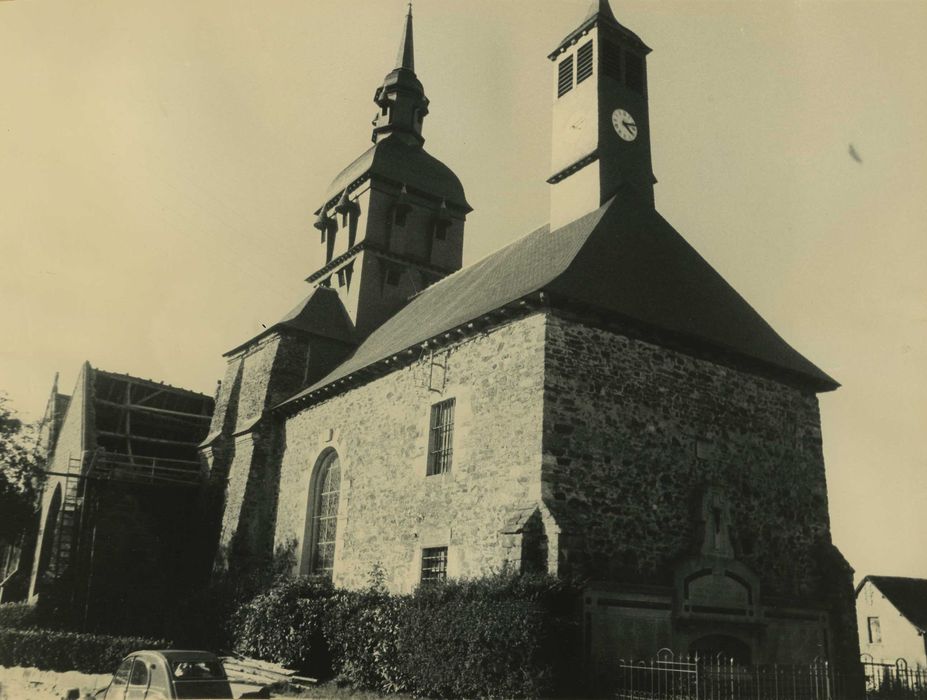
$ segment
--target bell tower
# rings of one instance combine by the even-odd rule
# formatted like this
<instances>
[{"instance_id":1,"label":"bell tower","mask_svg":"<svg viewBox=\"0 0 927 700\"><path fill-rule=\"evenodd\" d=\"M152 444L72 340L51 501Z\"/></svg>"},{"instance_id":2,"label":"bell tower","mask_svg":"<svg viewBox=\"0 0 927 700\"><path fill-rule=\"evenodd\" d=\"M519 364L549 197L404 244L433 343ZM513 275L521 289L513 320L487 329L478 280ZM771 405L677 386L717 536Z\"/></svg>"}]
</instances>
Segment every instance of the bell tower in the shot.
<instances>
[{"instance_id":1,"label":"bell tower","mask_svg":"<svg viewBox=\"0 0 927 700\"><path fill-rule=\"evenodd\" d=\"M382 86L375 91L374 101L380 109L373 122L374 127L372 137L374 143L388 135L397 133L408 139L423 143L422 128L424 118L428 113L429 101L425 95L423 86L415 74L412 7L410 2L404 26L395 68L386 77Z\"/></svg>"},{"instance_id":2,"label":"bell tower","mask_svg":"<svg viewBox=\"0 0 927 700\"><path fill-rule=\"evenodd\" d=\"M607 0L596 0L579 26L564 38L549 56L553 66L552 176L547 180L551 187L551 231L601 206L623 185L631 186L652 206L655 180L652 169L647 86L646 57L650 50L638 36L617 21Z\"/></svg>"},{"instance_id":3,"label":"bell tower","mask_svg":"<svg viewBox=\"0 0 927 700\"><path fill-rule=\"evenodd\" d=\"M361 342L417 293L461 267L465 217L471 210L458 177L445 165L425 151L422 127L430 103L415 72L412 6L405 17L396 63L372 96L377 108L372 124L372 146L334 178L315 214L325 264L306 279L315 286L335 289L353 325L356 339Z\"/></svg>"}]
</instances>

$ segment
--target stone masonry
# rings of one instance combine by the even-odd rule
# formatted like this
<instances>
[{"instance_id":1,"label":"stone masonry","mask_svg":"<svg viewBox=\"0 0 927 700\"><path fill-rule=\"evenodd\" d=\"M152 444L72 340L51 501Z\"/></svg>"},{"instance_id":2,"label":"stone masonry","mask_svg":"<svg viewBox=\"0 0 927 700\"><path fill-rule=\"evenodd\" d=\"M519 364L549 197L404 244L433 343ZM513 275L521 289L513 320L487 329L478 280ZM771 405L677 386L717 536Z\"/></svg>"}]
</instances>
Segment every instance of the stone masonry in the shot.
<instances>
[{"instance_id":1,"label":"stone masonry","mask_svg":"<svg viewBox=\"0 0 927 700\"><path fill-rule=\"evenodd\" d=\"M670 581L670 566L693 544L693 498L706 484L718 484L729 495L739 559L761 574L764 591L770 594L805 598L821 594L815 548L829 542L826 488L817 399L813 393L632 338L552 315L547 326L545 388L543 478L545 499L565 506L581 527L589 558L587 571L596 577L629 581Z\"/></svg>"},{"instance_id":2,"label":"stone masonry","mask_svg":"<svg viewBox=\"0 0 927 700\"><path fill-rule=\"evenodd\" d=\"M448 576L475 576L500 570L505 564L507 548L502 531L514 505L538 503L540 495L542 406L544 371L544 315L535 314L467 339L432 359L447 367L446 387L440 393L433 390L443 383L442 370L427 358L295 414L286 420L275 543L279 548L293 541L304 572L304 545L311 473L324 451L334 448L340 457L342 473L334 583L351 587L364 586L374 565L383 566L391 589L406 592L419 582L421 547L449 546ZM425 476L430 405L449 397L456 398L452 467L447 474ZM434 388L427 387L430 373Z\"/></svg>"}]
</instances>

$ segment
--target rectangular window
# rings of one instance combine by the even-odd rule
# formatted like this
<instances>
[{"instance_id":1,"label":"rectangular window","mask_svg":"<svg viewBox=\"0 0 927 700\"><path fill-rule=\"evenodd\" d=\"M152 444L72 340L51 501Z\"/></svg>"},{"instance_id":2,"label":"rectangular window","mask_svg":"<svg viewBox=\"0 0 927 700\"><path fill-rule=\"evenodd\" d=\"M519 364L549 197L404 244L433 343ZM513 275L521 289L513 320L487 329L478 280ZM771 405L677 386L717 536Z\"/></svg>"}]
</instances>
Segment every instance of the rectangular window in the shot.
<instances>
[{"instance_id":1,"label":"rectangular window","mask_svg":"<svg viewBox=\"0 0 927 700\"><path fill-rule=\"evenodd\" d=\"M576 81L577 85L591 76L593 72L593 43L591 39L581 46L577 52L577 60Z\"/></svg>"},{"instance_id":2,"label":"rectangular window","mask_svg":"<svg viewBox=\"0 0 927 700\"><path fill-rule=\"evenodd\" d=\"M621 51L617 45L607 41L601 43L601 67L604 74L620 82L623 80L622 72Z\"/></svg>"},{"instance_id":3,"label":"rectangular window","mask_svg":"<svg viewBox=\"0 0 927 700\"><path fill-rule=\"evenodd\" d=\"M625 52L625 62L626 72L625 81L628 88L642 96L645 94L644 79L644 68L643 59L634 53L629 52Z\"/></svg>"},{"instance_id":4,"label":"rectangular window","mask_svg":"<svg viewBox=\"0 0 927 700\"><path fill-rule=\"evenodd\" d=\"M573 88L573 69L574 59L572 54L560 62L558 69L558 98L562 96Z\"/></svg>"},{"instance_id":5,"label":"rectangular window","mask_svg":"<svg viewBox=\"0 0 927 700\"><path fill-rule=\"evenodd\" d=\"M870 644L879 644L882 640L880 626L880 622L878 617L868 617L868 638Z\"/></svg>"},{"instance_id":6,"label":"rectangular window","mask_svg":"<svg viewBox=\"0 0 927 700\"><path fill-rule=\"evenodd\" d=\"M422 549L422 561L421 582L447 579L447 555L448 551L447 547L433 547Z\"/></svg>"},{"instance_id":7,"label":"rectangular window","mask_svg":"<svg viewBox=\"0 0 927 700\"><path fill-rule=\"evenodd\" d=\"M445 474L451 467L453 448L453 427L455 399L449 399L432 406L431 411L427 475Z\"/></svg>"}]
</instances>

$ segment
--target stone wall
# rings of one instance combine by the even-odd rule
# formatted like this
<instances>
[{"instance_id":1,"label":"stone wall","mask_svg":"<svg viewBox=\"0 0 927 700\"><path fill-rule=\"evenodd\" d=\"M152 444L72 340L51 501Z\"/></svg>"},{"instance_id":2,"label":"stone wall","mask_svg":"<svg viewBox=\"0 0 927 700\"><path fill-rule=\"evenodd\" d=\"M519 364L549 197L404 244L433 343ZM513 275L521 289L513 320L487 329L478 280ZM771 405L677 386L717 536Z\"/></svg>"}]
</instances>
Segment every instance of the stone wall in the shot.
<instances>
[{"instance_id":1,"label":"stone wall","mask_svg":"<svg viewBox=\"0 0 927 700\"><path fill-rule=\"evenodd\" d=\"M823 597L821 574L815 558L817 549L830 541L818 406L815 394L552 314L547 327L543 475L545 501L566 508L582 531L588 556L587 572L608 580L669 583L672 564L702 541L693 528L693 506L706 484L719 484L730 501L733 540L738 558L759 574L763 593L802 598Z\"/></svg>"},{"instance_id":2,"label":"stone wall","mask_svg":"<svg viewBox=\"0 0 927 700\"><path fill-rule=\"evenodd\" d=\"M278 429L264 416L267 410L303 387L315 364L331 362L328 341L283 333L275 333L256 341L230 358L211 427L211 434L218 434L204 453L214 476L227 478L220 539L220 556L228 556L232 548L242 557L260 556L271 545L277 494L277 465L279 461L275 448ZM318 342L321 351L307 361L310 342ZM327 368L318 366L316 374Z\"/></svg>"},{"instance_id":3,"label":"stone wall","mask_svg":"<svg viewBox=\"0 0 927 700\"><path fill-rule=\"evenodd\" d=\"M409 590L419 582L422 547L447 546L449 576L474 576L500 569L506 557L506 539L502 532L516 505L536 504L540 496L540 466L544 356L544 316L537 313L467 339L435 355L433 368L427 358L299 412L286 420L275 541L277 548L295 542L299 568L307 569L306 537L310 479L320 457L329 449L337 450L342 471L334 577L337 584L353 587L365 585L375 564L382 565L392 590ZM450 397L456 398L452 466L448 474L426 476L430 413L432 404Z\"/></svg>"}]
</instances>

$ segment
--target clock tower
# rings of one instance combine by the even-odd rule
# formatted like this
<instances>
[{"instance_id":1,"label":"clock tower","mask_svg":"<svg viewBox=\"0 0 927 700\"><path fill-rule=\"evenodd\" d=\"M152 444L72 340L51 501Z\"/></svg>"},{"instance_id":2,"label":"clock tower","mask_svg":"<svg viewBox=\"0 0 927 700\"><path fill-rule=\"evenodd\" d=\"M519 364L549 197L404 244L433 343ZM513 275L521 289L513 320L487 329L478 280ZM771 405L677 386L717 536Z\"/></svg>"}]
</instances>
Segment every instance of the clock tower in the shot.
<instances>
[{"instance_id":1,"label":"clock tower","mask_svg":"<svg viewBox=\"0 0 927 700\"><path fill-rule=\"evenodd\" d=\"M580 25L563 39L549 57L553 64L553 94L552 174L548 181L551 185L551 231L556 229L597 208L610 199L623 184L631 187L652 207L654 179L652 168L647 93L646 55L651 51L638 36L617 21L607 0L596 0Z\"/></svg>"}]
</instances>

